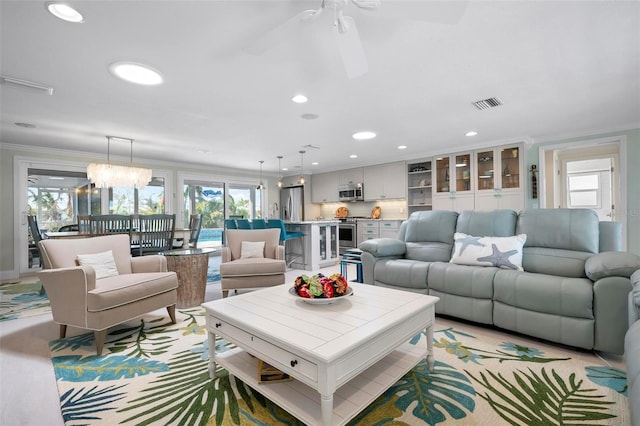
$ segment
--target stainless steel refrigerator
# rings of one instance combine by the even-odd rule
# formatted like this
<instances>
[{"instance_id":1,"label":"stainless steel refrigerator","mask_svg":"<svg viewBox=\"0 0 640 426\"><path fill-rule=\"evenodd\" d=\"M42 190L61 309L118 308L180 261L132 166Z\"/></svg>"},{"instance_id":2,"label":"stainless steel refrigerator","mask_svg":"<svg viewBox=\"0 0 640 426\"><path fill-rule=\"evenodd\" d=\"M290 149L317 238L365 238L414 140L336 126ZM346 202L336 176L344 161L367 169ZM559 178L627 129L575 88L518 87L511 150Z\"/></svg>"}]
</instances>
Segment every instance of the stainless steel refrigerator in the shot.
<instances>
[{"instance_id":1,"label":"stainless steel refrigerator","mask_svg":"<svg viewBox=\"0 0 640 426\"><path fill-rule=\"evenodd\" d=\"M280 196L281 217L284 221L297 222L304 220L304 186L295 186L293 187L286 187L281 189Z\"/></svg>"}]
</instances>

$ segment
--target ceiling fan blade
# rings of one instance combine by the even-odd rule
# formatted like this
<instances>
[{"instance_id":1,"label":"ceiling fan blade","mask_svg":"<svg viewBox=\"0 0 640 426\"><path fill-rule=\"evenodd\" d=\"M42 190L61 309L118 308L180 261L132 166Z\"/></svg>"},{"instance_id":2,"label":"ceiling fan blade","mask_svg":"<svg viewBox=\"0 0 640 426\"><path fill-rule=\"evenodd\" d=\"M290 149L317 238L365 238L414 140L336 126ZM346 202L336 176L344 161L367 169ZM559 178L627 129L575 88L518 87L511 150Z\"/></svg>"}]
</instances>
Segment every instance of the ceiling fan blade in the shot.
<instances>
[{"instance_id":1,"label":"ceiling fan blade","mask_svg":"<svg viewBox=\"0 0 640 426\"><path fill-rule=\"evenodd\" d=\"M316 19L322 13L323 8L315 10L306 10L299 13L290 18L285 22L263 34L258 40L245 47L242 51L254 55L260 55L264 53L268 50L276 46L286 38L290 31L295 31L296 26L303 25Z\"/></svg>"},{"instance_id":2,"label":"ceiling fan blade","mask_svg":"<svg viewBox=\"0 0 640 426\"><path fill-rule=\"evenodd\" d=\"M368 65L355 22L350 16L341 16L342 22L333 26L333 31L337 46L349 79L354 79L368 72Z\"/></svg>"}]
</instances>

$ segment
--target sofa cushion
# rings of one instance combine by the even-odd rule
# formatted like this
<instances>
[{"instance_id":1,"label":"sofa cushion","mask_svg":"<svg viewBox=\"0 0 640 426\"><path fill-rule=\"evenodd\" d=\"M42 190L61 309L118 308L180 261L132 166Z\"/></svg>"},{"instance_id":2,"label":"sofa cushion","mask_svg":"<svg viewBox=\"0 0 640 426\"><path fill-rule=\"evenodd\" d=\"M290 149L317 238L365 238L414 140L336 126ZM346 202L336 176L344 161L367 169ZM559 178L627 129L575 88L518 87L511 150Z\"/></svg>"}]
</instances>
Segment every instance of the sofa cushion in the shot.
<instances>
[{"instance_id":1,"label":"sofa cushion","mask_svg":"<svg viewBox=\"0 0 640 426\"><path fill-rule=\"evenodd\" d=\"M220 263L220 272L222 277L237 276L251 276L262 275L283 274L286 270L286 264L284 261L270 258L243 258L228 262Z\"/></svg>"},{"instance_id":2,"label":"sofa cushion","mask_svg":"<svg viewBox=\"0 0 640 426\"><path fill-rule=\"evenodd\" d=\"M587 252L581 252L569 250L558 249L539 247L527 247L526 242L523 251L523 269L528 272L537 273L567 277L581 278L586 277L585 268L585 261L594 254Z\"/></svg>"},{"instance_id":3,"label":"sofa cushion","mask_svg":"<svg viewBox=\"0 0 640 426\"><path fill-rule=\"evenodd\" d=\"M429 290L434 289L444 293L457 295L481 299L492 299L494 292L493 284L494 278L498 268L492 267L466 266L440 262L433 262L429 268L428 281Z\"/></svg>"},{"instance_id":4,"label":"sofa cushion","mask_svg":"<svg viewBox=\"0 0 640 426\"><path fill-rule=\"evenodd\" d=\"M381 259L375 263L374 270L375 280L376 284L381 283L387 285L392 285L401 288L408 288L424 290L426 295L427 285L427 278L430 262L419 261L404 259Z\"/></svg>"},{"instance_id":5,"label":"sofa cushion","mask_svg":"<svg viewBox=\"0 0 640 426\"><path fill-rule=\"evenodd\" d=\"M525 247L536 247L568 250L580 252L586 252L594 254L599 252L599 220L595 211L588 209L529 209L519 214L516 230L516 234L527 234L528 238Z\"/></svg>"},{"instance_id":6,"label":"sofa cushion","mask_svg":"<svg viewBox=\"0 0 640 426\"><path fill-rule=\"evenodd\" d=\"M570 278L557 276L505 270L497 270L494 279L494 301L535 312L575 318L593 319L593 283L585 278Z\"/></svg>"},{"instance_id":7,"label":"sofa cushion","mask_svg":"<svg viewBox=\"0 0 640 426\"><path fill-rule=\"evenodd\" d=\"M469 235L480 236L487 236L506 237L515 235L515 231L518 214L512 210L495 210L493 211L465 211L461 212L457 219L456 232L464 233Z\"/></svg>"},{"instance_id":8,"label":"sofa cushion","mask_svg":"<svg viewBox=\"0 0 640 426\"><path fill-rule=\"evenodd\" d=\"M406 242L406 251L405 258L410 260L428 262L440 261L441 262L448 262L451 257L452 249L453 245L451 244L436 242L425 242L421 243L415 242Z\"/></svg>"},{"instance_id":9,"label":"sofa cushion","mask_svg":"<svg viewBox=\"0 0 640 426\"><path fill-rule=\"evenodd\" d=\"M109 250L104 252L91 254L78 254L76 258L79 266L90 266L94 268L95 272L95 279L101 279L119 275L115 262L112 250Z\"/></svg>"},{"instance_id":10,"label":"sofa cushion","mask_svg":"<svg viewBox=\"0 0 640 426\"><path fill-rule=\"evenodd\" d=\"M507 237L477 237L458 232L454 233L454 248L450 263L462 265L487 266L492 266L507 269L513 269L522 270L522 249L527 237L523 234Z\"/></svg>"},{"instance_id":11,"label":"sofa cushion","mask_svg":"<svg viewBox=\"0 0 640 426\"><path fill-rule=\"evenodd\" d=\"M156 272L152 273L123 274L118 276L105 278L96 281L96 287L87 293L87 309L91 312L97 312L129 304L138 300L148 299L151 296L169 291L177 288L176 272Z\"/></svg>"},{"instance_id":12,"label":"sofa cushion","mask_svg":"<svg viewBox=\"0 0 640 426\"><path fill-rule=\"evenodd\" d=\"M407 242L437 242L452 245L458 214L457 212L449 211L421 211L412 213L407 222L405 240Z\"/></svg>"},{"instance_id":13,"label":"sofa cushion","mask_svg":"<svg viewBox=\"0 0 640 426\"><path fill-rule=\"evenodd\" d=\"M611 276L630 277L636 270L640 269L640 256L631 253L621 252L602 252L588 258L585 264L585 270L587 277L594 281L606 277Z\"/></svg>"}]
</instances>

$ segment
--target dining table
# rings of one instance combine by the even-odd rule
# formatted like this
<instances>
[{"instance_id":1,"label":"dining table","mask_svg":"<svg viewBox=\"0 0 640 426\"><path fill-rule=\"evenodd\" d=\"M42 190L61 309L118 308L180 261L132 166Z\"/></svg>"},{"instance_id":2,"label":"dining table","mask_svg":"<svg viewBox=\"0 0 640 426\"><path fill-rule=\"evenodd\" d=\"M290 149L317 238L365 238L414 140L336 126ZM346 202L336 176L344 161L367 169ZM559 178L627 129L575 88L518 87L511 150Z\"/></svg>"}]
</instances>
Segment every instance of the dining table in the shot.
<instances>
[{"instance_id":1,"label":"dining table","mask_svg":"<svg viewBox=\"0 0 640 426\"><path fill-rule=\"evenodd\" d=\"M84 231L48 231L43 234L49 239L63 239L84 238L88 238L92 236ZM174 241L188 241L189 239L191 230L188 228L177 228L174 232ZM132 234L134 237L140 231L133 231Z\"/></svg>"}]
</instances>

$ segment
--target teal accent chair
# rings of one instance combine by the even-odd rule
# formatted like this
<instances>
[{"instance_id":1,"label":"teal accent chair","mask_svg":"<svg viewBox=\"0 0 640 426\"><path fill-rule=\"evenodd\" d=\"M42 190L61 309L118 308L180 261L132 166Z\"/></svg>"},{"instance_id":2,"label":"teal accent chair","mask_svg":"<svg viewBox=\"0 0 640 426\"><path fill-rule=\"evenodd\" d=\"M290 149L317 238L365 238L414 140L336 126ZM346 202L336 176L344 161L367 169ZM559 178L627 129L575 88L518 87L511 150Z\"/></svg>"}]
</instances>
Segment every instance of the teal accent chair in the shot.
<instances>
[{"instance_id":1,"label":"teal accent chair","mask_svg":"<svg viewBox=\"0 0 640 426\"><path fill-rule=\"evenodd\" d=\"M224 219L225 229L238 229L236 221L236 219Z\"/></svg>"}]
</instances>

